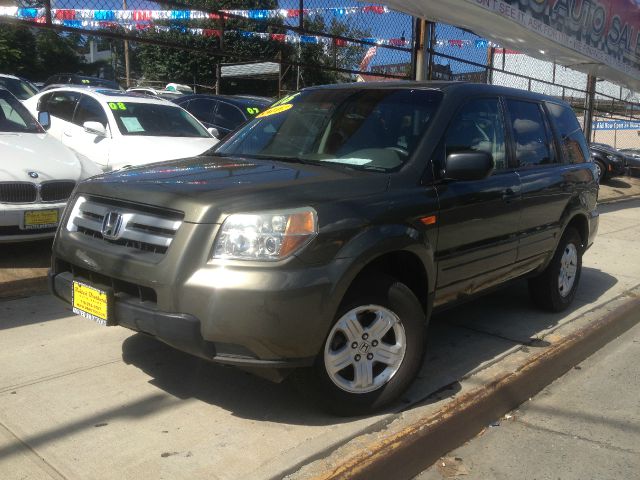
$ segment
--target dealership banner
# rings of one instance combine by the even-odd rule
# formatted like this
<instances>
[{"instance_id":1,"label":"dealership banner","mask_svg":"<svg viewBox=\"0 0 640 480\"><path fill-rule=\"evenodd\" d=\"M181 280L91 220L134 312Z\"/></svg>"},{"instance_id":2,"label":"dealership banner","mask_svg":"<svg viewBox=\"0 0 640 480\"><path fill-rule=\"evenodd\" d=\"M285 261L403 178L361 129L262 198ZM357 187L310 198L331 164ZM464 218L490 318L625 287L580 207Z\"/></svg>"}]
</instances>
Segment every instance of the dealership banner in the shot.
<instances>
[{"instance_id":1,"label":"dealership banner","mask_svg":"<svg viewBox=\"0 0 640 480\"><path fill-rule=\"evenodd\" d=\"M543 58L612 80L619 80L636 89L640 86L640 4L635 0L410 0L387 0L382 3L392 8L424 18L466 28L503 46Z\"/></svg>"},{"instance_id":2,"label":"dealership banner","mask_svg":"<svg viewBox=\"0 0 640 480\"><path fill-rule=\"evenodd\" d=\"M593 121L593 130L640 130L640 122L634 121L609 120L605 121Z\"/></svg>"}]
</instances>

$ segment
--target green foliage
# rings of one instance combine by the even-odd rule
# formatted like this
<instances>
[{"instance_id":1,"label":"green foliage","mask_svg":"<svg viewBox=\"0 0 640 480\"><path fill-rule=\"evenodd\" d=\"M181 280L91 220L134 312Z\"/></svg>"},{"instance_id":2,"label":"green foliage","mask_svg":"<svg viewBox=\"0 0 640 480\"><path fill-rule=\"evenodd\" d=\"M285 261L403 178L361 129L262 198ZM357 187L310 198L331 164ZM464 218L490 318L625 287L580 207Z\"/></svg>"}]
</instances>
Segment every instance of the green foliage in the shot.
<instances>
[{"instance_id":1,"label":"green foliage","mask_svg":"<svg viewBox=\"0 0 640 480\"><path fill-rule=\"evenodd\" d=\"M335 43L307 44L295 45L243 35L237 32L290 33L285 28L242 19L227 19L224 24L224 55L219 55L221 44L220 38L191 35L185 29L194 28L220 30L223 26L220 20L206 19L191 22L165 20L161 24L172 28L167 32L143 32L142 38L164 41L176 46L175 48L131 41L129 53L131 77L155 81L215 85L217 64L253 61L282 61L286 63L299 62L308 66L289 68L283 82L283 89L292 90L298 85L304 86L353 80L351 74L334 72L334 68L356 70L368 46L339 46ZM89 74L100 68L105 69L111 65L85 64L78 53L89 40L79 34L61 34L53 31L32 29L3 24L0 30L0 71L18 74L34 80L42 80L55 73L84 71ZM165 8L178 8L182 5L191 9L278 9L278 0L185 0L180 2L158 3ZM334 18L327 20L321 14L305 19L305 27L310 30L353 38L370 37L370 32L352 27L348 22ZM124 57L123 40L109 40L115 55L114 63L116 78L124 78ZM280 24L281 20L271 18L270 24Z\"/></svg>"},{"instance_id":2,"label":"green foliage","mask_svg":"<svg viewBox=\"0 0 640 480\"><path fill-rule=\"evenodd\" d=\"M34 34L32 29L3 24L0 30L0 72L15 74L34 80L44 80L51 74L63 72L76 72L83 62L76 52L78 38L71 38L49 30L39 30Z\"/></svg>"},{"instance_id":3,"label":"green foliage","mask_svg":"<svg viewBox=\"0 0 640 480\"><path fill-rule=\"evenodd\" d=\"M301 86L306 86L344 82L351 80L352 74L338 72L330 69L338 68L356 71L368 47L359 45L337 46L335 41L328 48L322 44L301 44L300 51L300 62L309 65L317 65L317 67L303 67L301 73ZM305 28L311 31L323 32L348 38L364 38L370 36L370 32L353 28L346 22L333 18L328 25L322 16L316 16L305 22Z\"/></svg>"}]
</instances>

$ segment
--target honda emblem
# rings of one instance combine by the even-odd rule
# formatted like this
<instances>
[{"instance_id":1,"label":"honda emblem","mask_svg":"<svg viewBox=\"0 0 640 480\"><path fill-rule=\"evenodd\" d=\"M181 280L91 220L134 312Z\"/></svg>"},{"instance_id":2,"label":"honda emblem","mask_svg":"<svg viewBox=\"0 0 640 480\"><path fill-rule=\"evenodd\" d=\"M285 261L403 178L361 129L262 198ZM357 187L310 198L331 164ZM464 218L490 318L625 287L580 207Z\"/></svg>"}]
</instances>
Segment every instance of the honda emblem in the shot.
<instances>
[{"instance_id":1,"label":"honda emblem","mask_svg":"<svg viewBox=\"0 0 640 480\"><path fill-rule=\"evenodd\" d=\"M122 225L122 216L120 213L113 211L109 211L105 216L103 220L101 231L103 238L110 240L117 240L120 236L120 232Z\"/></svg>"}]
</instances>

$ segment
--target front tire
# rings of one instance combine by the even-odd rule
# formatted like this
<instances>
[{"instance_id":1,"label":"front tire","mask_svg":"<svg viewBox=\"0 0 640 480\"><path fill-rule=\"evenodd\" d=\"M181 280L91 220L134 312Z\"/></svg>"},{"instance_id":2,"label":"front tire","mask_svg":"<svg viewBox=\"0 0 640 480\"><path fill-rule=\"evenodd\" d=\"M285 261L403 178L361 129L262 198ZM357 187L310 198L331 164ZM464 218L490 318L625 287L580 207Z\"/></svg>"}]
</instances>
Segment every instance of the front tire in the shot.
<instances>
[{"instance_id":1,"label":"front tire","mask_svg":"<svg viewBox=\"0 0 640 480\"><path fill-rule=\"evenodd\" d=\"M565 230L557 249L551 261L543 273L536 277L529 280L529 290L531 297L535 304L544 309L554 312L560 312L567 308L572 302L578 286L581 274L583 249L581 238L576 229L570 227Z\"/></svg>"},{"instance_id":2,"label":"front tire","mask_svg":"<svg viewBox=\"0 0 640 480\"><path fill-rule=\"evenodd\" d=\"M426 323L424 310L415 295L407 286L391 277L378 274L356 284L351 288L339 310L334 324L326 338L315 367L316 385L319 391L319 398L327 409L338 415L363 415L379 410L399 397L411 383L420 367L424 350Z\"/></svg>"},{"instance_id":3,"label":"front tire","mask_svg":"<svg viewBox=\"0 0 640 480\"><path fill-rule=\"evenodd\" d=\"M598 176L597 180L599 184L603 182L606 178L606 174L607 172L606 167L603 162L599 160L595 160L594 163L596 167L596 171Z\"/></svg>"}]
</instances>

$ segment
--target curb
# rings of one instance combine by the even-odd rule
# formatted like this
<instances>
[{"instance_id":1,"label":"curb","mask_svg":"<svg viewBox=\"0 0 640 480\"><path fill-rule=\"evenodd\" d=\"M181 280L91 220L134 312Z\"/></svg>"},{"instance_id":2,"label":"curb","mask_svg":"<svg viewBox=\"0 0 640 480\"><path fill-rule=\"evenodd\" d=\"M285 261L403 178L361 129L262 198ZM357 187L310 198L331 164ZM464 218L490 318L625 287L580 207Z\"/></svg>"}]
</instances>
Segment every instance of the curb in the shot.
<instances>
[{"instance_id":1,"label":"curb","mask_svg":"<svg viewBox=\"0 0 640 480\"><path fill-rule=\"evenodd\" d=\"M0 300L7 300L13 298L45 293L48 291L47 274L42 274L44 275L29 278L13 280L6 282L0 283Z\"/></svg>"},{"instance_id":2,"label":"curb","mask_svg":"<svg viewBox=\"0 0 640 480\"><path fill-rule=\"evenodd\" d=\"M634 195L629 195L617 197L614 197L602 200L599 199L597 203L599 205L614 203L615 203L632 200L640 198L640 194L632 194Z\"/></svg>"},{"instance_id":3,"label":"curb","mask_svg":"<svg viewBox=\"0 0 640 480\"><path fill-rule=\"evenodd\" d=\"M374 438L359 443L353 454L347 455L327 469L308 476L295 474L288 478L310 478L314 480L359 479L365 480L412 478L433 464L441 457L477 435L489 424L525 402L563 374L632 327L640 322L640 297L635 293L621 305L585 327L569 335L565 339L534 356L516 370L495 376L489 383L472 390L454 399L436 413L421 418L394 432L381 432Z\"/></svg>"}]
</instances>

